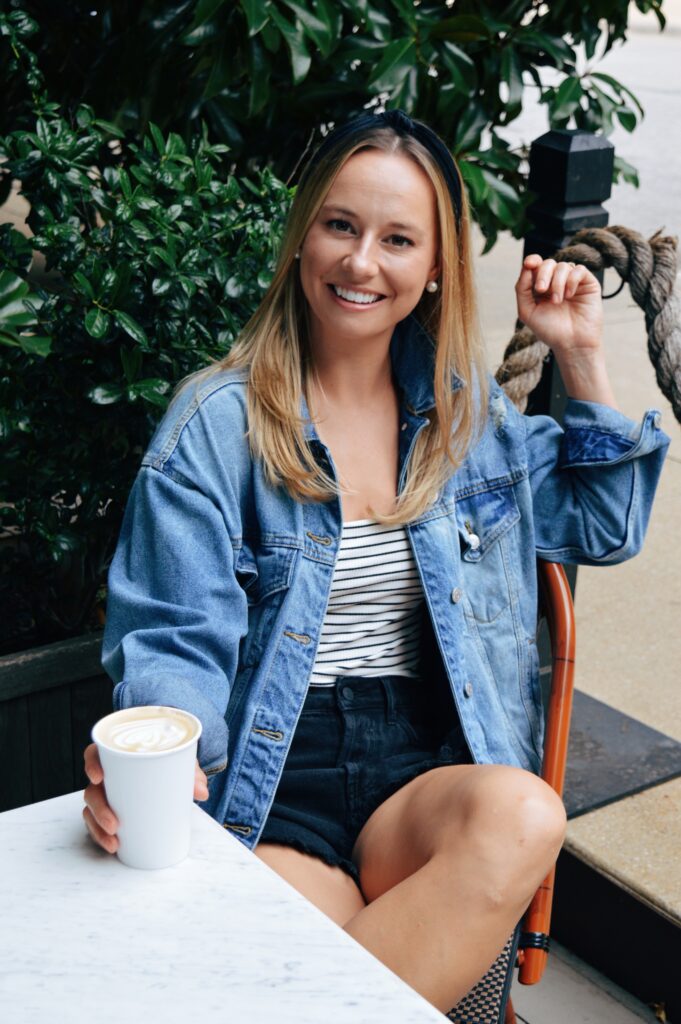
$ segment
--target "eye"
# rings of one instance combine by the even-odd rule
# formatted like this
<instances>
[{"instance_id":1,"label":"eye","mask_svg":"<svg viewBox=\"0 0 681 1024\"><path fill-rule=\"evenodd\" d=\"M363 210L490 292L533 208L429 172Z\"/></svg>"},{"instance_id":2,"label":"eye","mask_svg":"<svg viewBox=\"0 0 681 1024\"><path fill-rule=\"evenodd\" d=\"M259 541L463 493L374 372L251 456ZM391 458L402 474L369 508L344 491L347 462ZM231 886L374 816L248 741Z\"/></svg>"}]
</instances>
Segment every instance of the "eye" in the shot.
<instances>
[{"instance_id":1,"label":"eye","mask_svg":"<svg viewBox=\"0 0 681 1024\"><path fill-rule=\"evenodd\" d=\"M327 226L339 231L343 232L344 230L352 227L349 222L341 219L332 219L327 222Z\"/></svg>"},{"instance_id":2,"label":"eye","mask_svg":"<svg viewBox=\"0 0 681 1024\"><path fill-rule=\"evenodd\" d=\"M391 235L390 240L398 247L402 247L402 248L413 245L412 241L404 236L398 235Z\"/></svg>"}]
</instances>

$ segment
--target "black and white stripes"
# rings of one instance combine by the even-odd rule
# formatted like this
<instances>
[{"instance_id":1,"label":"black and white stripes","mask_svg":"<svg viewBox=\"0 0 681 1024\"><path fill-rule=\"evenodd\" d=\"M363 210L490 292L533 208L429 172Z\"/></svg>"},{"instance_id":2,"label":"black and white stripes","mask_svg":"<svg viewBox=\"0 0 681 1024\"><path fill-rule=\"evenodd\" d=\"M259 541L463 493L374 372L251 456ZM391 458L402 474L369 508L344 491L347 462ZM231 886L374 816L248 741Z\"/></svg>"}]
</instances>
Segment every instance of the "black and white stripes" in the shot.
<instances>
[{"instance_id":1,"label":"black and white stripes","mask_svg":"<svg viewBox=\"0 0 681 1024\"><path fill-rule=\"evenodd\" d=\"M404 526L383 526L370 519L344 523L329 602L310 685L332 685L336 677L346 675L376 676L386 673L417 677L419 673L420 618L423 592L410 544Z\"/></svg>"}]
</instances>

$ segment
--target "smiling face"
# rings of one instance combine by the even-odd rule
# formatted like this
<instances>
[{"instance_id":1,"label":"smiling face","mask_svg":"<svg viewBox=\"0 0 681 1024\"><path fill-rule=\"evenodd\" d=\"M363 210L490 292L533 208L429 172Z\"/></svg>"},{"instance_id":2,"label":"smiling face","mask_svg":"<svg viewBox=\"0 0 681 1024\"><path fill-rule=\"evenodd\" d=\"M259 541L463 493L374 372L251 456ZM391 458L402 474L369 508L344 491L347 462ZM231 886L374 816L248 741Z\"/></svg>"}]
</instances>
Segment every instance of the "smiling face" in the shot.
<instances>
[{"instance_id":1,"label":"smiling face","mask_svg":"<svg viewBox=\"0 0 681 1024\"><path fill-rule=\"evenodd\" d=\"M416 308L428 280L437 278L437 210L434 190L424 170L414 160L404 154L372 149L353 154L341 168L301 246L300 277L310 314L311 343L360 341L388 343L395 325Z\"/></svg>"}]
</instances>

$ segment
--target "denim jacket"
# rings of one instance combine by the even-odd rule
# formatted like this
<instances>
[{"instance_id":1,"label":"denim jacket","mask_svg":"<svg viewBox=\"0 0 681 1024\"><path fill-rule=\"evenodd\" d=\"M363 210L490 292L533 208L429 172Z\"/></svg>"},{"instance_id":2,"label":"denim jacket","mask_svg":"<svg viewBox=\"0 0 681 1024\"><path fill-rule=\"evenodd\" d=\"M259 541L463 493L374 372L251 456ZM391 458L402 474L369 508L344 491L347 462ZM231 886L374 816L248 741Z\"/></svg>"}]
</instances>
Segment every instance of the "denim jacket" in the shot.
<instances>
[{"instance_id":1,"label":"denim jacket","mask_svg":"<svg viewBox=\"0 0 681 1024\"><path fill-rule=\"evenodd\" d=\"M251 459L245 434L247 370L223 370L180 391L156 430L132 489L110 574L103 665L114 681L114 709L153 703L183 708L197 715L204 726L197 756L209 779L209 798L201 806L252 850L270 809L307 690L328 600L342 528L341 502L300 502L267 484L260 466ZM639 424L599 403L569 399L562 428L550 416L522 416L490 379L489 414L481 437L425 513L406 527L424 592L429 639L444 671L473 761L517 765L536 773L542 768L543 720L536 640L537 612L536 555L551 561L593 565L618 564L640 550L669 439L659 428L660 413L648 410ZM432 343L412 316L396 327L389 350L400 399L399 490L403 488L410 452L434 405ZM335 476L331 454L318 438L303 398L306 436L318 460ZM452 389L465 385L454 375Z\"/></svg>"}]
</instances>

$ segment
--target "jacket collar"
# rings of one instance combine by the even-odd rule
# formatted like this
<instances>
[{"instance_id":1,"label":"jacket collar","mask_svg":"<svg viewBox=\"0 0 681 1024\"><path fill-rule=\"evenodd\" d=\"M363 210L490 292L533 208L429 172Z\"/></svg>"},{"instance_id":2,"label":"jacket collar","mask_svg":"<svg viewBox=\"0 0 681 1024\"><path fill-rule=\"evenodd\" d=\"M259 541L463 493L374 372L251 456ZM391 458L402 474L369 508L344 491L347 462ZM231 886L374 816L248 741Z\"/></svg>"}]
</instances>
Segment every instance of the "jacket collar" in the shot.
<instances>
[{"instance_id":1,"label":"jacket collar","mask_svg":"<svg viewBox=\"0 0 681 1024\"><path fill-rule=\"evenodd\" d=\"M435 406L434 388L435 346L432 338L414 315L410 315L396 325L390 343L390 354L393 372L407 409L414 414L418 415L426 412ZM305 421L304 434L306 440L319 440L311 419L304 395L301 395L301 415ZM452 370L452 390L454 391L466 386L466 382Z\"/></svg>"}]
</instances>

